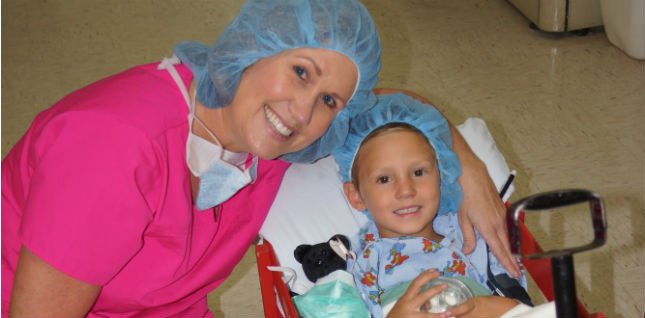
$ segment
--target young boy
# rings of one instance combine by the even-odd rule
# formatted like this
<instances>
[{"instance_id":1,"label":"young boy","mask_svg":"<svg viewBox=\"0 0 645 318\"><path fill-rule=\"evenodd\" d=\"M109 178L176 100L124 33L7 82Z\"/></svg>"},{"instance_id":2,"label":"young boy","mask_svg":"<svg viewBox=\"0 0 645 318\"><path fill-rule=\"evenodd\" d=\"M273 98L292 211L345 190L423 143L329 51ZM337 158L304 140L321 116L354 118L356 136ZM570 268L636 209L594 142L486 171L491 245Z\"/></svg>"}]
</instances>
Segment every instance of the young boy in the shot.
<instances>
[{"instance_id":1,"label":"young boy","mask_svg":"<svg viewBox=\"0 0 645 318\"><path fill-rule=\"evenodd\" d=\"M385 298L405 290L410 282L427 269L434 268L443 276L460 278L476 295L492 294L487 284L489 270L495 275L506 271L488 250L484 242L479 236L475 251L468 255L462 254L463 241L456 213L462 198L462 192L457 180L462 171L457 157L452 151L452 143L449 126L441 114L431 106L419 102L401 93L392 95L381 95L379 102L374 108L352 120L350 131L345 144L334 152L344 183L345 194L350 204L359 211L368 211L370 220L353 241L356 259L348 264L348 270L354 274L356 283L373 317L383 317L392 306L392 302L386 309L382 307ZM525 277L520 282L526 288Z\"/></svg>"}]
</instances>

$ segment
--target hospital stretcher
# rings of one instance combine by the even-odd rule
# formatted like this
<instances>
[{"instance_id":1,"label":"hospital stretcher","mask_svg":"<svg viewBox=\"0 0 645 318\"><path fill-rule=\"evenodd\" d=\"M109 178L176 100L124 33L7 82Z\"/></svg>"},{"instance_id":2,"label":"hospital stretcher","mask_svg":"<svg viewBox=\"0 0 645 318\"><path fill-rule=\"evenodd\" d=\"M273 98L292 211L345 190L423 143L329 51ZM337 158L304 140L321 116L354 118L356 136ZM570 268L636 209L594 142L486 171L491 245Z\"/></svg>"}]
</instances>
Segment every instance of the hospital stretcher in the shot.
<instances>
[{"instance_id":1,"label":"hospital stretcher","mask_svg":"<svg viewBox=\"0 0 645 318\"><path fill-rule=\"evenodd\" d=\"M269 241L265 240L260 244L256 245L255 250L265 317L270 318L282 317L289 318L299 317L289 294L287 286L283 281L281 272L271 271L268 268L272 266L280 266L273 251L273 247ZM551 272L551 262L549 258L537 259L528 259L522 258L521 260L525 269L537 284L547 301L552 301L555 299L554 288ZM528 254L541 253L543 250L523 223L520 224L520 232L522 236L522 252ZM589 313L579 300L576 299L576 304L579 317L602 318L607 316L601 313Z\"/></svg>"},{"instance_id":2,"label":"hospital stretcher","mask_svg":"<svg viewBox=\"0 0 645 318\"><path fill-rule=\"evenodd\" d=\"M578 252L598 247L604 243L605 238L606 222L602 200L592 193L584 190L561 190L537 195L522 199L511 205L507 204L508 209L507 220L513 253L519 256L526 271L534 280L547 301L556 301L556 310L559 317L571 316L599 318L607 317L601 312L590 314L576 296L575 291L572 254ZM582 247L570 248L558 251L544 251L523 222L525 213L556 208L589 201L594 229L595 238L593 242ZM283 278L283 272L270 270L281 266L272 244L279 244L283 242L270 242L264 237L255 247L258 270L265 317L300 317L292 301L289 290ZM427 103L428 101L411 92L402 91ZM382 89L376 93L389 93L394 90Z\"/></svg>"}]
</instances>

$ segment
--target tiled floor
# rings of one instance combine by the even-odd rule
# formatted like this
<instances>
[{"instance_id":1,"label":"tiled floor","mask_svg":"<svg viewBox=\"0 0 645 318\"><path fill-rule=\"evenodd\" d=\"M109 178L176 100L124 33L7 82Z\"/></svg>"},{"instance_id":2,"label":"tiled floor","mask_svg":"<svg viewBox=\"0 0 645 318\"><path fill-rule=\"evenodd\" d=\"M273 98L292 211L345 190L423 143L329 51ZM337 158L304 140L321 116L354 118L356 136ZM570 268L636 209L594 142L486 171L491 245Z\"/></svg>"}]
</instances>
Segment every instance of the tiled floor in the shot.
<instances>
[{"instance_id":1,"label":"tiled floor","mask_svg":"<svg viewBox=\"0 0 645 318\"><path fill-rule=\"evenodd\" d=\"M644 63L629 57L608 42L601 29L584 36L546 34L529 28L529 22L505 0L415 1L363 0L375 19L383 44L383 63L379 86L403 88L414 91L430 99L455 124L471 116L484 118L512 168L518 170L517 189L511 201L538 192L562 188L583 188L593 190L605 198L609 224L608 244L599 249L578 254L575 258L578 295L590 312L603 311L607 316L642 317L645 303L644 142ZM3 157L24 132L36 114L69 92L91 82L134 65L156 61L171 53L172 45L181 40L194 40L211 43L240 7L242 1L224 0L151 0L137 1L115 0L84 1L78 0L4 0L2 4L2 150ZM263 315L254 255L250 250L228 281L208 297L216 316L255 317ZM580 243L590 225L573 213L565 216L530 216L527 221L539 241L558 246ZM530 291L536 299L541 299L533 284Z\"/></svg>"}]
</instances>

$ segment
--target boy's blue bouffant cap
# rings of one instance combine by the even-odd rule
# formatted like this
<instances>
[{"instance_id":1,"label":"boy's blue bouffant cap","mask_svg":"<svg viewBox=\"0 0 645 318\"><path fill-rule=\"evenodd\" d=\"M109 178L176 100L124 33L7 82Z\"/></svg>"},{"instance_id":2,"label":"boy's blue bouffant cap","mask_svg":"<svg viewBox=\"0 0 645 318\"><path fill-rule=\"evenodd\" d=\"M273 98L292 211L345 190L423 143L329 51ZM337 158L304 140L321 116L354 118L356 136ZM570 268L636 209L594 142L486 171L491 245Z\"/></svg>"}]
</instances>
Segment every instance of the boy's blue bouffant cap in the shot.
<instances>
[{"instance_id":1,"label":"boy's blue bouffant cap","mask_svg":"<svg viewBox=\"0 0 645 318\"><path fill-rule=\"evenodd\" d=\"M244 69L262 58L273 56L283 51L295 48L323 48L338 52L346 56L354 62L358 70L358 82L353 97L346 106L336 117L323 136L303 150L283 155L281 159L292 162L312 162L329 154L333 148L338 147L344 140L348 130L349 118L371 107L376 102L372 89L377 81L377 75L380 68L381 44L371 16L362 4L354 0L251 0L243 5L239 14L223 31L212 47L207 45L195 42L182 42L176 45L173 50L176 56L193 72L197 90L197 98L205 107L216 108L228 105L233 99Z\"/></svg>"},{"instance_id":2,"label":"boy's blue bouffant cap","mask_svg":"<svg viewBox=\"0 0 645 318\"><path fill-rule=\"evenodd\" d=\"M441 180L440 191L440 201L438 215L456 212L460 205L463 195L458 179L461 174L461 166L457 156L452 150L452 137L448 123L441 113L432 106L421 102L407 95L400 93L385 95L379 95L376 105L368 111L358 115L351 120L349 133L343 145L333 150L332 154L339 166L342 182L351 182L351 170L354 158L364 138L375 129L388 123L399 122L410 124L420 130L430 142L436 153Z\"/></svg>"}]
</instances>

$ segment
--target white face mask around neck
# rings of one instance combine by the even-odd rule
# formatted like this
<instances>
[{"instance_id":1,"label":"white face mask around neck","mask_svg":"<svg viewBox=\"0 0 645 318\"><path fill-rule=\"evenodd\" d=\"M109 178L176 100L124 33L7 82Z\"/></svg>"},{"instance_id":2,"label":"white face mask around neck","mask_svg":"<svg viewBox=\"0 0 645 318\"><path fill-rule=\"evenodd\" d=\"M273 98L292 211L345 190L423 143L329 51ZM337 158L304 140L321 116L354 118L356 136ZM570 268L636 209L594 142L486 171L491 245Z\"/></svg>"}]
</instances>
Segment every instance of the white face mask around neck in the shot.
<instances>
[{"instance_id":1,"label":"white face mask around neck","mask_svg":"<svg viewBox=\"0 0 645 318\"><path fill-rule=\"evenodd\" d=\"M186 161L189 169L193 175L200 178L199 188L195 205L200 210L206 210L214 207L229 199L242 188L255 180L257 175L257 168L258 160L257 156L253 156L252 163L247 169L243 168L249 153L236 153L224 149L217 138L195 114L195 100L190 98L187 91L173 65L179 60L165 59L159 65L159 69L167 69L181 90L189 109L188 119L189 123L189 129L186 147ZM212 138L215 144L193 133L192 125L196 120Z\"/></svg>"}]
</instances>

